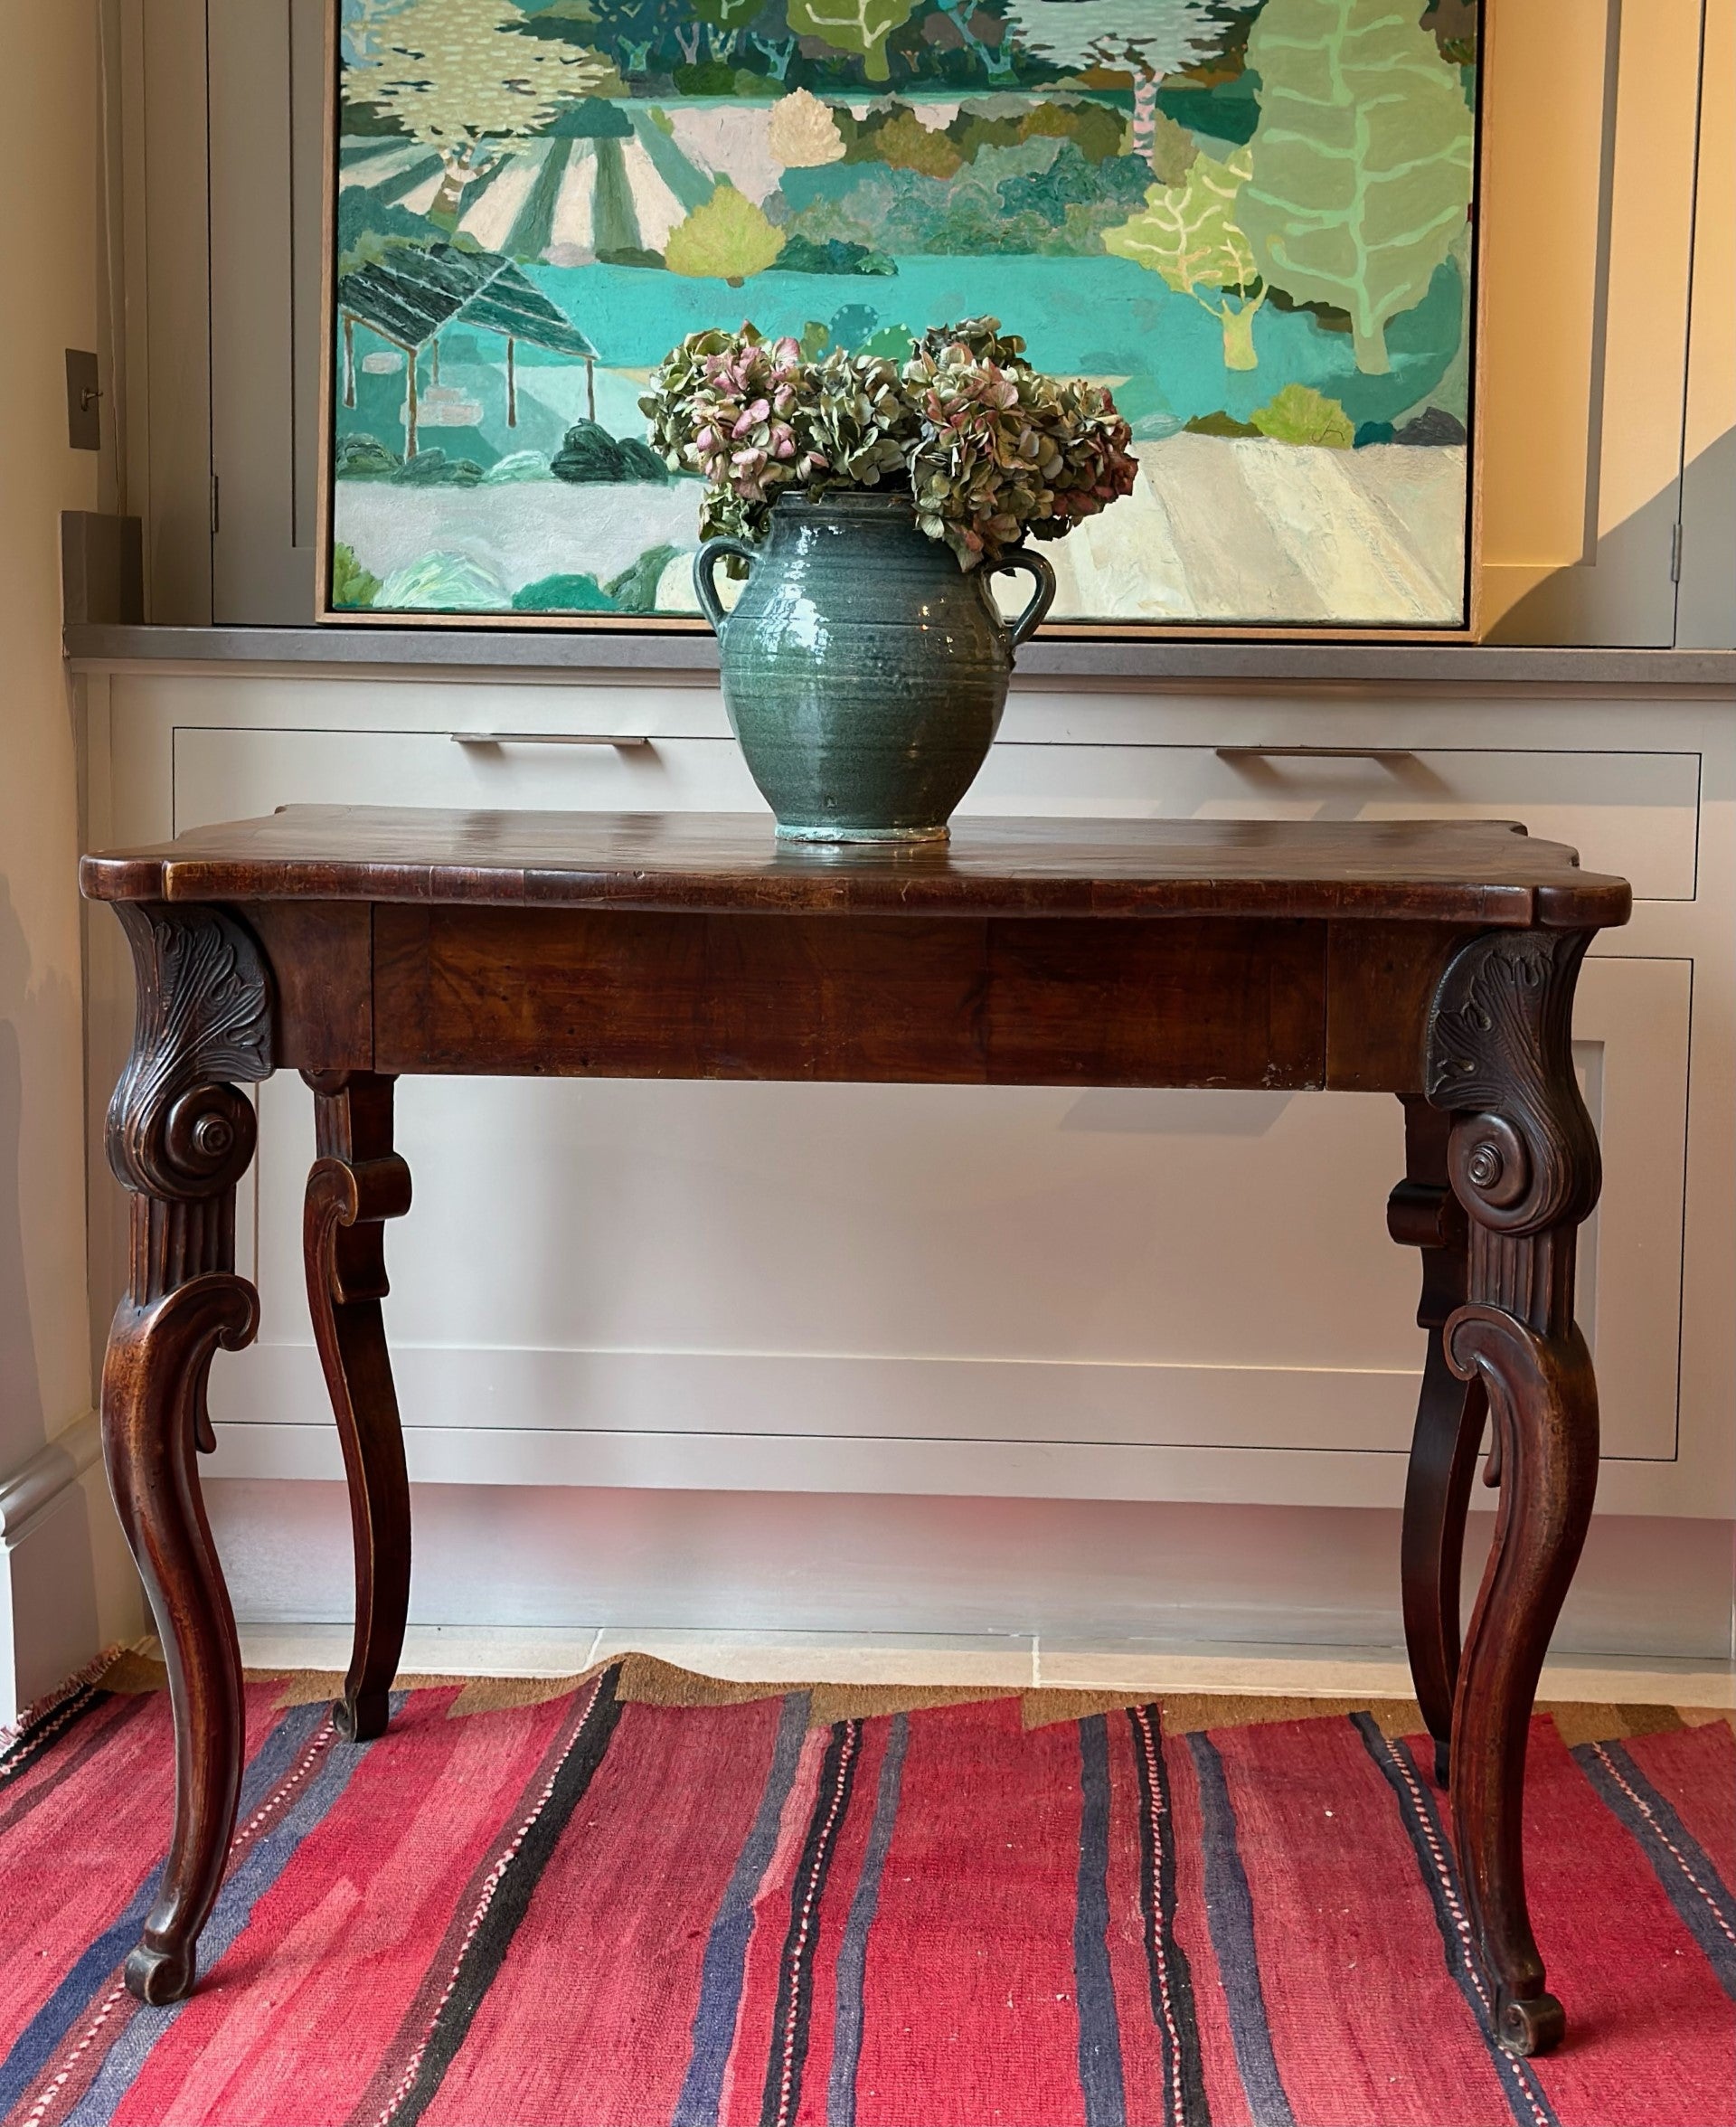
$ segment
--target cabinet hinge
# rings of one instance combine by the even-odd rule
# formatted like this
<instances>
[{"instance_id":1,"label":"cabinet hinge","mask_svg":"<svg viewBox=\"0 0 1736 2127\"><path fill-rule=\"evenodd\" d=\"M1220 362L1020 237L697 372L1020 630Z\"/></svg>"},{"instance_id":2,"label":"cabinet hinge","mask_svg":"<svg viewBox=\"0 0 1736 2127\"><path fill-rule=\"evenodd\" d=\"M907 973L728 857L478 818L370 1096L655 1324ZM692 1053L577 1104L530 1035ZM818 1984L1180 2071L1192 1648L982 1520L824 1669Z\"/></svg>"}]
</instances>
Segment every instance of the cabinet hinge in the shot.
<instances>
[{"instance_id":1,"label":"cabinet hinge","mask_svg":"<svg viewBox=\"0 0 1736 2127\"><path fill-rule=\"evenodd\" d=\"M1670 578L1673 582L1680 584L1682 575L1682 564L1684 529L1682 521L1678 520L1673 525L1672 533L1670 567Z\"/></svg>"},{"instance_id":2,"label":"cabinet hinge","mask_svg":"<svg viewBox=\"0 0 1736 2127\"><path fill-rule=\"evenodd\" d=\"M220 525L220 481L214 471L211 477L210 491L210 534L213 539L218 535Z\"/></svg>"}]
</instances>

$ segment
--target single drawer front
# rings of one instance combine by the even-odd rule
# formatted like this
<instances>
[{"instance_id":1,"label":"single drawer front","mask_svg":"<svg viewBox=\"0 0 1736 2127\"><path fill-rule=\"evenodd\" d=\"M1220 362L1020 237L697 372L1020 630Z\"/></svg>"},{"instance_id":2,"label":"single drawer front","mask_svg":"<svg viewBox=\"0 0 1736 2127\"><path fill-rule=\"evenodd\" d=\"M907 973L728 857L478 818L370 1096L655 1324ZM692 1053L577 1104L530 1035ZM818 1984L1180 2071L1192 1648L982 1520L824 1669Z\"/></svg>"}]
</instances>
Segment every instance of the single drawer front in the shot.
<instances>
[{"instance_id":1,"label":"single drawer front","mask_svg":"<svg viewBox=\"0 0 1736 2127\"><path fill-rule=\"evenodd\" d=\"M1537 751L1445 750L1349 757L1165 745L1111 746L1020 742L997 743L963 808L971 812L1119 817L1295 818L1503 818L1578 848L1586 866L1628 877L1639 900L1689 900L1694 895L1700 757L1691 752L1571 753ZM569 732L461 744L447 733L182 729L175 735L176 830L298 802L627 810L764 810L738 748L731 738L656 738L633 745L551 743L558 737L607 734L577 713Z\"/></svg>"},{"instance_id":2,"label":"single drawer front","mask_svg":"<svg viewBox=\"0 0 1736 2127\"><path fill-rule=\"evenodd\" d=\"M967 917L697 916L675 913L405 905L375 910L374 1057L382 1071L957 1084L1316 1087L1325 1083L1326 927L1301 922L1109 919L987 922Z\"/></svg>"}]
</instances>

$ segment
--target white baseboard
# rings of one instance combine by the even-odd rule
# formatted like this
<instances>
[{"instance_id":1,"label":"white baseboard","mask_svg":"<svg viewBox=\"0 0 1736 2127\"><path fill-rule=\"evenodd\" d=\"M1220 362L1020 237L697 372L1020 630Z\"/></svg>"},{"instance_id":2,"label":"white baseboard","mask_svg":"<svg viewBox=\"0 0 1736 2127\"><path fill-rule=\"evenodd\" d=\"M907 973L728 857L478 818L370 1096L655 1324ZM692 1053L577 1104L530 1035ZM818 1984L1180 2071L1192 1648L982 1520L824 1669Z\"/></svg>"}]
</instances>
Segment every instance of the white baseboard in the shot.
<instances>
[{"instance_id":1,"label":"white baseboard","mask_svg":"<svg viewBox=\"0 0 1736 2127\"><path fill-rule=\"evenodd\" d=\"M1363 1508L437 1484L415 1486L411 1618L421 1626L573 1632L629 1625L705 1632L788 1631L1041 1636L1059 1647L1139 1641L1182 1650L1203 1643L1391 1649L1401 1642L1398 1513ZM1554 1644L1556 1652L1722 1661L1731 1656L1731 1524L1605 1515L1596 1521ZM259 1625L345 1621L354 1604L349 1523L343 1487L335 1483L218 1479L206 1491L240 1619ZM1494 1517L1473 1516L1467 1586L1478 1568Z\"/></svg>"},{"instance_id":2,"label":"white baseboard","mask_svg":"<svg viewBox=\"0 0 1736 2127\"><path fill-rule=\"evenodd\" d=\"M97 1414L93 1411L76 1420L0 1484L0 1726L12 1723L20 1712L89 1662L102 1646L98 1554L109 1534L99 1523L94 1527L90 1498L83 1480L97 1464L100 1448Z\"/></svg>"},{"instance_id":3,"label":"white baseboard","mask_svg":"<svg viewBox=\"0 0 1736 2127\"><path fill-rule=\"evenodd\" d=\"M101 1449L99 1413L93 1410L80 1415L41 1448L11 1476L0 1481L0 1543L10 1546L24 1541L34 1523L52 1506L56 1499L99 1459Z\"/></svg>"}]
</instances>

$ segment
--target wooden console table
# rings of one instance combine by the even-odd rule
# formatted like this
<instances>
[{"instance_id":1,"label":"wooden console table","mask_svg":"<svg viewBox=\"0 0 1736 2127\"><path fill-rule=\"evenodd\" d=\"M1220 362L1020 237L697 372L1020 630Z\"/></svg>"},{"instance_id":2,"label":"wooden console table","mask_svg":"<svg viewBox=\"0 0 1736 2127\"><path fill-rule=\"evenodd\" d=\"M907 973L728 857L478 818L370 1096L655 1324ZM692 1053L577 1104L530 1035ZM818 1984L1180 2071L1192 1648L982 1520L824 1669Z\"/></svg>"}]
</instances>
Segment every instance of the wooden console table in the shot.
<instances>
[{"instance_id":1,"label":"wooden console table","mask_svg":"<svg viewBox=\"0 0 1736 2127\"><path fill-rule=\"evenodd\" d=\"M1427 1355L1403 1519L1403 1611L1415 1687L1451 1797L1465 1901L1501 2042L1531 2054L1563 2032L1526 1914L1520 1828L1526 1731L1543 1656L1583 1542L1598 1471L1596 1385L1573 1312L1575 1237L1599 1189L1599 1151L1570 1060L1572 991L1591 935L1628 919L1628 885L1580 870L1571 852L1500 824L961 821L949 846L780 846L764 818L294 808L146 849L87 857L84 892L116 904L137 963L136 1040L108 1115L109 1161L132 1196L129 1288L113 1325L101 1393L106 1464L169 1664L178 1745L175 1829L162 1889L126 1969L135 1995L166 2003L192 1990L197 1939L224 1873L241 1773L241 1678L233 1618L200 1496L195 1450L213 1445L203 1391L212 1355L255 1334L258 1294L234 1270L234 1190L255 1145L254 1111L234 1084L298 1067L316 1093L317 1146L306 1197L305 1251L314 1328L344 1451L355 1538L357 1621L337 1726L356 1740L382 1733L405 1623L410 1537L403 1445L382 1324L383 1222L409 1207L410 1174L392 1143L392 1081L405 1072L1359 1091L1397 1094L1406 1111L1407 1170L1387 1205L1392 1237L1420 1251ZM1459 1560L1471 1478L1487 1413L1496 1422L1487 1478L1501 1492L1494 1546L1460 1657Z\"/></svg>"}]
</instances>

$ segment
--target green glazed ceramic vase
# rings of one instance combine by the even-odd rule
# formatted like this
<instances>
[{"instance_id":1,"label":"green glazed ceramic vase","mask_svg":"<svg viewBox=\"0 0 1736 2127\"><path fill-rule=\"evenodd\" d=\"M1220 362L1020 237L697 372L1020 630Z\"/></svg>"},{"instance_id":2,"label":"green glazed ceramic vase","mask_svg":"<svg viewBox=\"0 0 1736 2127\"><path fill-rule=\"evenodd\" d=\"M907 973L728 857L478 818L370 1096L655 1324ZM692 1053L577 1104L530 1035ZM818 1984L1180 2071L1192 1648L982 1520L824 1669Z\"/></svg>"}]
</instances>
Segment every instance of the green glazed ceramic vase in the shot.
<instances>
[{"instance_id":1,"label":"green glazed ceramic vase","mask_svg":"<svg viewBox=\"0 0 1736 2127\"><path fill-rule=\"evenodd\" d=\"M1050 563L1024 547L1008 552L998 568L1028 572L1036 584L1027 607L1011 625L1003 619L989 591L990 567L963 572L949 547L918 531L910 497L847 490L816 500L788 496L777 502L763 545L722 536L704 543L694 560L694 581L702 607L719 637L724 703L750 772L775 815L778 837L813 842L912 842L945 839L949 817L981 769L1001 721L1015 648L1042 621L1056 593ZM717 562L731 553L749 562L750 574L734 610L724 613L714 581Z\"/></svg>"}]
</instances>

